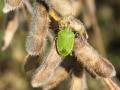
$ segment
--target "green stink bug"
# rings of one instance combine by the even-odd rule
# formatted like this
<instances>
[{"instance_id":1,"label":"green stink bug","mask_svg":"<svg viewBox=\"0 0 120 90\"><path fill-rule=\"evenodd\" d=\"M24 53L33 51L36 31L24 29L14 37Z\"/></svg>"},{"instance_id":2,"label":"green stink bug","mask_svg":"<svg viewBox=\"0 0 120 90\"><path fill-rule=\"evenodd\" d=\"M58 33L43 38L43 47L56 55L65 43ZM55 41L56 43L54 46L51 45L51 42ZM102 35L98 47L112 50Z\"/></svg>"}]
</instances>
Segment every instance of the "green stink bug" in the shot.
<instances>
[{"instance_id":1,"label":"green stink bug","mask_svg":"<svg viewBox=\"0 0 120 90\"><path fill-rule=\"evenodd\" d=\"M57 46L57 50L60 55L65 56L66 56L71 53L72 49L73 49L74 41L74 34L70 28L68 27L64 27L63 29L62 27L58 33L57 42L56 40Z\"/></svg>"}]
</instances>

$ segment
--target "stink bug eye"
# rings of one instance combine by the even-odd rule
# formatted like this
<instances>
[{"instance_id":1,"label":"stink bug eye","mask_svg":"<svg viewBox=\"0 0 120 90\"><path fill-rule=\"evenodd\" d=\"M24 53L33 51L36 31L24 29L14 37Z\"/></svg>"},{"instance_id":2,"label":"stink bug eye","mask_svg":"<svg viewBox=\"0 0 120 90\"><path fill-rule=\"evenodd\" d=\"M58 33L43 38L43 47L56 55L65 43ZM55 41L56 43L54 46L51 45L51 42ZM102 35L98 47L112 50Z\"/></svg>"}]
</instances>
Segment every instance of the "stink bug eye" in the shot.
<instances>
[{"instance_id":1,"label":"stink bug eye","mask_svg":"<svg viewBox=\"0 0 120 90\"><path fill-rule=\"evenodd\" d=\"M66 56L71 53L72 49L73 49L74 41L74 34L70 28L68 27L63 27L65 28L60 28L60 32L59 30L58 35L56 42L57 46L57 50L60 55L65 56Z\"/></svg>"}]
</instances>

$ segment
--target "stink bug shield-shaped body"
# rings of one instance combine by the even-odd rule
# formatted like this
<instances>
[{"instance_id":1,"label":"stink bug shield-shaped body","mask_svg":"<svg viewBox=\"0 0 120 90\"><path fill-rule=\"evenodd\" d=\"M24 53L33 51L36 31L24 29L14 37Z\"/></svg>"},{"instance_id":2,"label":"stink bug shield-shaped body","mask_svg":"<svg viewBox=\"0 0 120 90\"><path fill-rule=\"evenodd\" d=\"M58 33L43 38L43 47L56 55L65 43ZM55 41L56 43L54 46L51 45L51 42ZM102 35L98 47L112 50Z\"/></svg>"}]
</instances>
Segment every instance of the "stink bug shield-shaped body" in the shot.
<instances>
[{"instance_id":1,"label":"stink bug shield-shaped body","mask_svg":"<svg viewBox=\"0 0 120 90\"><path fill-rule=\"evenodd\" d=\"M63 29L62 27L58 33L57 41L56 44L57 42L57 47L58 53L62 56L66 56L71 53L72 49L73 49L74 41L74 34L70 28L68 27L64 27Z\"/></svg>"}]
</instances>

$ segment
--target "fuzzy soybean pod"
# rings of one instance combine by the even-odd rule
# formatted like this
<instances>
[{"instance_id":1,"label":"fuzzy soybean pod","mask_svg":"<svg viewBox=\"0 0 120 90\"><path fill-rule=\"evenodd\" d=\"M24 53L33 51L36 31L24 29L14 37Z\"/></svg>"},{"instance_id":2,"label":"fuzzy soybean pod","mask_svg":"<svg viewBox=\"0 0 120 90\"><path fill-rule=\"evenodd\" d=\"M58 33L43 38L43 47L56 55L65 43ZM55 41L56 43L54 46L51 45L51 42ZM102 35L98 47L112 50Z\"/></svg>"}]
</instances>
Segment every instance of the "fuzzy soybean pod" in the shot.
<instances>
[{"instance_id":1,"label":"fuzzy soybean pod","mask_svg":"<svg viewBox=\"0 0 120 90\"><path fill-rule=\"evenodd\" d=\"M37 68L33 74L32 78L31 83L33 87L39 87L45 85L53 76L56 69L60 64L62 61L62 57L59 55L58 54L56 50L55 43L56 42L53 42L49 53L47 53L49 54L45 56L42 61L41 65Z\"/></svg>"},{"instance_id":2,"label":"fuzzy soybean pod","mask_svg":"<svg viewBox=\"0 0 120 90\"><path fill-rule=\"evenodd\" d=\"M38 2L37 1L34 5L34 10L32 20L31 26L30 30L31 29L28 35L26 45L26 49L28 53L28 54L33 55L38 55L43 51L44 51L46 43L45 45L45 41L49 25L49 18L48 13L46 8L42 3Z\"/></svg>"},{"instance_id":3,"label":"fuzzy soybean pod","mask_svg":"<svg viewBox=\"0 0 120 90\"><path fill-rule=\"evenodd\" d=\"M69 27L65 27L61 29L60 30L58 33L57 42L56 40L57 45L57 49L58 53L62 56L66 56L71 53L72 49L73 49L74 41L74 34L70 28Z\"/></svg>"},{"instance_id":4,"label":"fuzzy soybean pod","mask_svg":"<svg viewBox=\"0 0 120 90\"><path fill-rule=\"evenodd\" d=\"M108 60L103 57L89 44L84 40L80 38L76 38L75 40L74 49L75 56L76 56L79 62L83 64L89 73L94 74L99 77L99 76L102 77L109 78L107 77L112 77L116 75L116 72L114 67Z\"/></svg>"},{"instance_id":5,"label":"fuzzy soybean pod","mask_svg":"<svg viewBox=\"0 0 120 90\"><path fill-rule=\"evenodd\" d=\"M81 6L82 1L80 0L44 0L47 5L52 9L56 11L59 15L63 16L67 16L71 15L75 16L78 15L79 11L80 13L81 8L82 4Z\"/></svg>"},{"instance_id":6,"label":"fuzzy soybean pod","mask_svg":"<svg viewBox=\"0 0 120 90\"><path fill-rule=\"evenodd\" d=\"M3 12L6 13L11 12L9 11L15 10L22 6L23 4L23 0L4 0L4 5Z\"/></svg>"}]
</instances>

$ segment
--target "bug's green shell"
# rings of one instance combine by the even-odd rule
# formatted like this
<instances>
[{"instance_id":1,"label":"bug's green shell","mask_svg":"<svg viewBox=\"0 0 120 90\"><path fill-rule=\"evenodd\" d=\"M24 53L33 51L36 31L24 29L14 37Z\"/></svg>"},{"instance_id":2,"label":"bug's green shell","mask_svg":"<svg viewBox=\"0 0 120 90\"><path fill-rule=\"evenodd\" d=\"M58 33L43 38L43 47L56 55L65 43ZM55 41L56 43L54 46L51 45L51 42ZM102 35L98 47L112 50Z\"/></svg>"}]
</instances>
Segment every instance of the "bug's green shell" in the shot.
<instances>
[{"instance_id":1,"label":"bug's green shell","mask_svg":"<svg viewBox=\"0 0 120 90\"><path fill-rule=\"evenodd\" d=\"M57 49L59 54L63 56L66 56L71 53L72 49L73 49L74 41L74 34L71 29L70 31L70 28L66 27L59 30L61 31L58 32L57 43L56 41L57 45Z\"/></svg>"}]
</instances>

